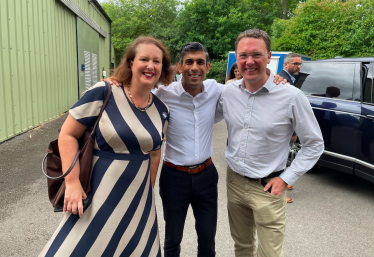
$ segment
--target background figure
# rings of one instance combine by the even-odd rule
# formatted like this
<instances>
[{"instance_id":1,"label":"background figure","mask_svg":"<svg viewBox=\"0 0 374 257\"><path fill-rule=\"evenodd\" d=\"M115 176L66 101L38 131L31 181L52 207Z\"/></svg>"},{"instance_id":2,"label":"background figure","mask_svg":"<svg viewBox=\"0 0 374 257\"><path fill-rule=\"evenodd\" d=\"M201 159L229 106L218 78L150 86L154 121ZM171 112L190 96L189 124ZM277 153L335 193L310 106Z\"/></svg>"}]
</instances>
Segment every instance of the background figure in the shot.
<instances>
[{"instance_id":1,"label":"background figure","mask_svg":"<svg viewBox=\"0 0 374 257\"><path fill-rule=\"evenodd\" d=\"M148 256L159 257L161 253L156 216L153 188L160 160L161 147L169 119L169 109L161 100L149 91L159 83L171 83L173 74L170 65L170 56L164 45L152 37L139 37L130 45L114 75L125 87L112 87L112 94L96 129L96 139L92 167L91 187L93 191L86 197L79 180L79 160L65 180L66 186L64 208L65 215L59 226L39 256ZM63 125L58 139L63 169L67 170L78 148L78 140L86 129L95 123L108 90L105 82L100 82L87 91L77 103L70 109L68 118ZM81 200L88 197L88 204L83 208Z\"/></svg>"},{"instance_id":2,"label":"background figure","mask_svg":"<svg viewBox=\"0 0 374 257\"><path fill-rule=\"evenodd\" d=\"M237 80L242 79L242 75L240 73L238 69L237 63L235 62L230 69L225 85L226 83L226 85Z\"/></svg>"},{"instance_id":3,"label":"background figure","mask_svg":"<svg viewBox=\"0 0 374 257\"><path fill-rule=\"evenodd\" d=\"M174 77L173 82L177 82L178 80L177 74L178 75L182 74L179 72L179 67L178 63L177 63L173 65L172 68L174 73Z\"/></svg>"},{"instance_id":4,"label":"background figure","mask_svg":"<svg viewBox=\"0 0 374 257\"><path fill-rule=\"evenodd\" d=\"M290 53L286 55L284 60L285 60L283 67L284 68L278 75L283 77L285 79L292 85L296 85L296 76L299 74L302 63L301 57L299 54L295 53Z\"/></svg>"}]
</instances>

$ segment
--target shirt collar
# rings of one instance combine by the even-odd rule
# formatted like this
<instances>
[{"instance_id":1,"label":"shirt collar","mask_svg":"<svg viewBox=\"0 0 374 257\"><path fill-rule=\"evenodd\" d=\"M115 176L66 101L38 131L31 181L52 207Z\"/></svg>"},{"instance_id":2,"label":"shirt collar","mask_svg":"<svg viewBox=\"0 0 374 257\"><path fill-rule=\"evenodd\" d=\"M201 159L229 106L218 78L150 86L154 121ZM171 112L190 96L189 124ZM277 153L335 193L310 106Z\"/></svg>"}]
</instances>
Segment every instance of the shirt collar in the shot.
<instances>
[{"instance_id":1,"label":"shirt collar","mask_svg":"<svg viewBox=\"0 0 374 257\"><path fill-rule=\"evenodd\" d=\"M273 84L274 79L274 75L271 71L268 79L262 87L252 94L256 94L257 93L266 90L264 91L270 92L274 86L274 82ZM245 89L246 91L244 84L244 80L243 78L241 82L238 86L244 90ZM248 89L247 91L249 92Z\"/></svg>"},{"instance_id":2,"label":"shirt collar","mask_svg":"<svg viewBox=\"0 0 374 257\"><path fill-rule=\"evenodd\" d=\"M293 83L295 82L295 79L287 70L283 69L290 77Z\"/></svg>"},{"instance_id":3,"label":"shirt collar","mask_svg":"<svg viewBox=\"0 0 374 257\"><path fill-rule=\"evenodd\" d=\"M183 76L178 83L176 87L176 91L179 96L180 96L184 93L189 95L190 94L186 92L182 84ZM205 85L206 81L203 81L203 85L201 94L207 94L206 88Z\"/></svg>"}]
</instances>

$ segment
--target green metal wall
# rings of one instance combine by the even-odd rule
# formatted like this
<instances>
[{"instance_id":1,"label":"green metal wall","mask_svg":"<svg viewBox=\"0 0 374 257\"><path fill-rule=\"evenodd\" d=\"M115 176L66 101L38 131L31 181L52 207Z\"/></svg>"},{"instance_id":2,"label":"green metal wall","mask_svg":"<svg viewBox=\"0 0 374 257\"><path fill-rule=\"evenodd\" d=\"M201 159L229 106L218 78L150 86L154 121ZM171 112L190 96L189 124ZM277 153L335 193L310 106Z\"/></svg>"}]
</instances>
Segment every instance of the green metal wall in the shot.
<instances>
[{"instance_id":1,"label":"green metal wall","mask_svg":"<svg viewBox=\"0 0 374 257\"><path fill-rule=\"evenodd\" d=\"M99 43L99 54L98 58L99 60L98 67L100 67L100 73L98 73L101 78L102 71L102 67L104 67L108 77L110 73L110 57L109 57L111 49L110 42L111 33L110 28L110 24L107 19L103 16L95 5L90 2L86 0L74 0L75 4L77 5L92 19L104 30L109 34L107 38L100 36ZM112 51L111 56L114 57L114 54ZM113 58L112 62L114 63L114 58Z\"/></svg>"},{"instance_id":2,"label":"green metal wall","mask_svg":"<svg viewBox=\"0 0 374 257\"><path fill-rule=\"evenodd\" d=\"M23 132L40 125L60 115L69 109L78 99L78 72L76 23L76 15L58 0L0 0L0 7L0 138L1 142ZM79 7L108 33L108 38L98 36L100 53L99 62L99 67L104 67L108 72L110 65L110 23L98 11L95 7L86 0L74 0Z\"/></svg>"}]
</instances>

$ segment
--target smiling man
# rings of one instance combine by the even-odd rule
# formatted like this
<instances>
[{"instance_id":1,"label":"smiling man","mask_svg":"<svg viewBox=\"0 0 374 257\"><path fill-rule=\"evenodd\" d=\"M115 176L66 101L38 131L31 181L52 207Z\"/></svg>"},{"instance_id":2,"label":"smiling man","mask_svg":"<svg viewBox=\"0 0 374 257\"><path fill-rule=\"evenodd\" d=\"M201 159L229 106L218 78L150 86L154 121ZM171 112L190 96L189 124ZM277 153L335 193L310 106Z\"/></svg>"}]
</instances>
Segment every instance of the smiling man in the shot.
<instances>
[{"instance_id":1,"label":"smiling man","mask_svg":"<svg viewBox=\"0 0 374 257\"><path fill-rule=\"evenodd\" d=\"M241 33L237 38L235 48L238 67L244 79L227 85L224 90L217 106L217 118L224 117L228 128L228 146L225 153L225 157L228 164L227 175L227 188L228 210L231 235L235 242L235 255L248 257L283 256L283 245L285 229L286 207L286 197L284 193L288 184L292 185L304 173L314 166L323 151L323 142L321 132L308 100L300 90L293 86L273 83L274 75L266 73L266 67L271 58L270 39L264 31L256 29L251 29ZM289 149L288 144L294 130L298 134L302 147L291 166L285 170L287 157ZM256 249L255 239L256 231L258 236L258 249Z\"/></svg>"},{"instance_id":2,"label":"smiling man","mask_svg":"<svg viewBox=\"0 0 374 257\"><path fill-rule=\"evenodd\" d=\"M196 224L195 226L198 238L198 256L215 256L215 239L217 220L217 193L218 174L211 158L213 151L212 135L216 105L224 86L213 80L204 80L210 68L209 56L207 50L200 42L190 42L183 46L180 53L179 71L183 76L180 82L174 82L170 85L161 87L153 92L170 107L170 119L166 139L166 143L164 151L164 163L162 167L160 178L160 195L162 199L165 223L164 257L180 256L180 244L182 240L185 221L189 205L191 205L195 218Z\"/></svg>"}]
</instances>

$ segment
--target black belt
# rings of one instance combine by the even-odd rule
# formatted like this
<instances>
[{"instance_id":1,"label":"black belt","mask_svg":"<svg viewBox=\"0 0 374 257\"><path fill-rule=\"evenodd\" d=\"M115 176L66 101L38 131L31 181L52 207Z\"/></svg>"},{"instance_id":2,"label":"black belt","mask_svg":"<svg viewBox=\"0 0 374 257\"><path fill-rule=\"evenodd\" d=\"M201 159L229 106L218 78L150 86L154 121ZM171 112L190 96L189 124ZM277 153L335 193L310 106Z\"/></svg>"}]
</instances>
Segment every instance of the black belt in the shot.
<instances>
[{"instance_id":1,"label":"black belt","mask_svg":"<svg viewBox=\"0 0 374 257\"><path fill-rule=\"evenodd\" d=\"M280 176L281 174L284 170L279 170L281 171L274 172L270 174L266 177L258 179L252 178L245 176L244 177L248 179L253 181L257 181L261 183L261 185L263 185L265 187L267 183L265 180L265 179L269 179ZM268 190L269 194L271 191L271 186Z\"/></svg>"}]
</instances>

